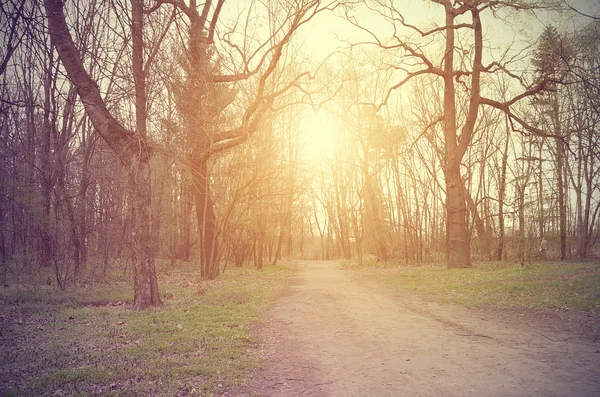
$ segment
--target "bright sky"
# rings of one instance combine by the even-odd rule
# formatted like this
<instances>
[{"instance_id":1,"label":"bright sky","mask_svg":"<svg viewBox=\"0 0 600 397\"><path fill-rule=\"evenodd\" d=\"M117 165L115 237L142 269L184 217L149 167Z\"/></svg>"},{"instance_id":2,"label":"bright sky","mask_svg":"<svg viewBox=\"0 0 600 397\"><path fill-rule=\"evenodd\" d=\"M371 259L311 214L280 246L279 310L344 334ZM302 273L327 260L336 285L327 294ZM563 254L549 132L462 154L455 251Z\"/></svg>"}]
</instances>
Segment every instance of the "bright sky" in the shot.
<instances>
[{"instance_id":1,"label":"bright sky","mask_svg":"<svg viewBox=\"0 0 600 397\"><path fill-rule=\"evenodd\" d=\"M533 45L545 27L551 25L557 26L560 30L569 31L589 23L589 19L571 13L562 15L556 13L540 12L535 15L523 13L510 13L503 21L495 18L488 12L484 15L483 26L488 48L496 48L501 52L510 45L516 52ZM327 13L320 16L302 31L301 50L308 57L318 60L325 59L329 54L346 46L343 40L359 41L369 39L368 35L359 31L342 18ZM315 154L333 149L336 126L333 118L321 112L308 113L303 125L307 135L308 151ZM430 27L443 24L443 11L439 5L433 4L428 0L404 0L397 3L403 6L403 13L407 21L421 27ZM382 39L390 34L389 26L382 23L381 16L369 14L363 10L359 15L362 24L379 33ZM592 14L597 13L600 8L600 2L596 0L568 0L571 5L582 12Z\"/></svg>"},{"instance_id":2,"label":"bright sky","mask_svg":"<svg viewBox=\"0 0 600 397\"><path fill-rule=\"evenodd\" d=\"M331 154L335 150L336 142L336 124L332 115L323 110L317 112L307 108L306 113L307 117L303 117L300 127L303 132L304 152L304 156L309 166L317 166L324 161L327 157L331 158Z\"/></svg>"},{"instance_id":3,"label":"bright sky","mask_svg":"<svg viewBox=\"0 0 600 397\"><path fill-rule=\"evenodd\" d=\"M483 17L484 33L488 50L486 56L490 57L490 52L502 52L510 45L516 52L533 44L543 30L544 26L551 24L562 30L569 31L590 20L570 13L569 15L541 12L534 16L530 14L522 13L499 14L504 20L494 18L489 11ZM370 39L369 35L355 28L336 11L337 16L329 12L322 13L300 30L295 42L304 57L319 63L334 52L347 46L346 41L356 42ZM334 117L324 111L315 112L307 108L300 127L305 135L306 152L312 163L318 161L335 147L336 125ZM398 0L397 5L408 22L423 28L429 28L442 25L444 21L443 8L429 0ZM389 38L392 32L390 25L383 22L381 16L364 8L355 14L361 24L376 32L381 39ZM268 28L265 16L260 14L268 4L277 4L278 0L266 0L262 2L253 3L257 8L248 16L256 33L261 32L266 33ZM226 1L222 16L224 20L240 14L240 9L248 7L249 1ZM568 0L571 5L585 13L595 13L600 7L598 0ZM336 70L325 69L331 76ZM336 77L328 76L331 81Z\"/></svg>"}]
</instances>

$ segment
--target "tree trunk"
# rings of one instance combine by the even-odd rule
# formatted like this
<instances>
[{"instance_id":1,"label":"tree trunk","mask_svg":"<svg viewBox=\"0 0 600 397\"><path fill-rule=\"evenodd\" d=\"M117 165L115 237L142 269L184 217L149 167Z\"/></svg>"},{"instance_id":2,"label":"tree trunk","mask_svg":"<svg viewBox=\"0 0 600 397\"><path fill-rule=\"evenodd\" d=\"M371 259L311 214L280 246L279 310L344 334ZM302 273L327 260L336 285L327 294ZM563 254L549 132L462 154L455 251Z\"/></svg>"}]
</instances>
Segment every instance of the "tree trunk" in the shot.
<instances>
[{"instance_id":1,"label":"tree trunk","mask_svg":"<svg viewBox=\"0 0 600 397\"><path fill-rule=\"evenodd\" d=\"M564 186L564 143L559 137L556 141L557 168L556 169L557 180L559 219L560 249L560 259L565 261L566 257L566 202L565 198L566 194Z\"/></svg>"},{"instance_id":2,"label":"tree trunk","mask_svg":"<svg viewBox=\"0 0 600 397\"><path fill-rule=\"evenodd\" d=\"M579 256L583 259L587 258L590 241L592 237L593 225L593 218L591 213L592 209L591 204L593 194L594 186L593 184L595 180L594 171L595 155L589 155L589 166L587 160L585 161L584 172L584 176L586 183L586 188L585 205L583 211L584 215L583 216L581 231ZM591 138L595 135L588 131L588 147L593 149L593 139Z\"/></svg>"},{"instance_id":3,"label":"tree trunk","mask_svg":"<svg viewBox=\"0 0 600 397\"><path fill-rule=\"evenodd\" d=\"M80 236L82 245L81 248L81 260L83 265L87 262L88 254L87 234L90 229L88 222L88 203L92 195L88 194L88 188L90 183L89 170L89 164L92 151L91 147L95 144L87 140L88 129L84 127L82 134L82 139L81 146L83 155L81 169L80 194L77 207L77 223L78 233Z\"/></svg>"},{"instance_id":4,"label":"tree trunk","mask_svg":"<svg viewBox=\"0 0 600 397\"><path fill-rule=\"evenodd\" d=\"M566 203L566 195L564 179L565 161L565 153L564 142L562 136L562 129L560 123L559 112L558 95L555 91L553 95L552 104L552 117L556 136L555 140L556 144L556 169L559 211L559 223L560 245L560 259L565 261L566 257Z\"/></svg>"},{"instance_id":5,"label":"tree trunk","mask_svg":"<svg viewBox=\"0 0 600 397\"><path fill-rule=\"evenodd\" d=\"M465 196L471 216L475 225L480 242L484 247L487 246L488 240L484 222L480 215L475 202L468 191L465 190Z\"/></svg>"},{"instance_id":6,"label":"tree trunk","mask_svg":"<svg viewBox=\"0 0 600 397\"><path fill-rule=\"evenodd\" d=\"M498 237L497 260L502 262L504 254L505 235L504 204L506 189L506 175L508 162L509 136L510 132L507 118L505 118L506 133L504 149L502 155L502 161L500 173L499 187L498 208L499 235Z\"/></svg>"},{"instance_id":7,"label":"tree trunk","mask_svg":"<svg viewBox=\"0 0 600 397\"><path fill-rule=\"evenodd\" d=\"M577 139L578 144L577 153L577 173L576 177L571 176L572 186L575 191L576 199L577 248L577 254L579 258L585 258L585 244L584 244L587 228L584 224L583 217L583 174L582 176L583 168L583 160L584 156L583 151L583 144L581 132L577 132Z\"/></svg>"},{"instance_id":8,"label":"tree trunk","mask_svg":"<svg viewBox=\"0 0 600 397\"><path fill-rule=\"evenodd\" d=\"M471 267L470 254L470 239L467 218L467 209L465 197L465 188L462 180L460 168L462 159L471 142L480 104L480 78L482 67L482 30L478 11L476 7L471 8L472 23L474 35L473 71L471 75L471 91L467 115L459 138L457 131L456 94L454 83L454 67L455 33L454 20L456 14L450 2L445 2L446 20L446 37L443 75L444 81L444 139L446 152L444 172L446 181L447 243L447 263L450 268Z\"/></svg>"},{"instance_id":9,"label":"tree trunk","mask_svg":"<svg viewBox=\"0 0 600 397\"><path fill-rule=\"evenodd\" d=\"M40 160L41 182L42 204L40 262L42 267L50 267L52 260L54 247L53 238L51 231L51 196L53 188L53 166L51 156L52 123L50 119L51 110L51 90L53 59L54 50L49 49L48 59L45 68L43 88L44 88L44 102L42 135L40 149Z\"/></svg>"},{"instance_id":10,"label":"tree trunk","mask_svg":"<svg viewBox=\"0 0 600 397\"><path fill-rule=\"evenodd\" d=\"M278 261L281 257L281 252L284 239L285 235L285 226L286 225L282 224L278 239L277 240L276 244L277 246L272 264L273 266L277 266Z\"/></svg>"},{"instance_id":11,"label":"tree trunk","mask_svg":"<svg viewBox=\"0 0 600 397\"><path fill-rule=\"evenodd\" d=\"M191 219L190 214L193 206L192 199L192 192L189 185L190 181L186 178L182 178L182 186L181 190L182 198L180 205L181 217L183 225L183 238L181 258L186 262L190 260L192 243L191 242Z\"/></svg>"},{"instance_id":12,"label":"tree trunk","mask_svg":"<svg viewBox=\"0 0 600 397\"><path fill-rule=\"evenodd\" d=\"M522 268L524 266L525 258L525 200L525 189L526 185L524 184L521 186L517 185L518 194L517 198L518 206L519 232L518 241L518 256L519 262Z\"/></svg>"},{"instance_id":13,"label":"tree trunk","mask_svg":"<svg viewBox=\"0 0 600 397\"><path fill-rule=\"evenodd\" d=\"M162 304L159 295L152 245L150 204L151 200L151 178L149 157L139 158L137 167L128 170L130 193L132 201L133 236L132 257L134 285L134 308L141 309Z\"/></svg>"},{"instance_id":14,"label":"tree trunk","mask_svg":"<svg viewBox=\"0 0 600 397\"><path fill-rule=\"evenodd\" d=\"M448 267L453 268L462 268L471 266L470 257L470 241L467 220L467 207L459 167L452 167L455 169L446 169L446 187L447 195L446 199L447 221L447 255Z\"/></svg>"},{"instance_id":15,"label":"tree trunk","mask_svg":"<svg viewBox=\"0 0 600 397\"><path fill-rule=\"evenodd\" d=\"M200 236L200 254L201 278L211 280L216 278L220 273L217 257L218 247L218 243L216 235L217 228L216 217L210 191L210 180L208 174L209 169L206 161L201 159L197 160L193 158L191 162L192 164L192 173L196 196L195 198L197 219Z\"/></svg>"},{"instance_id":16,"label":"tree trunk","mask_svg":"<svg viewBox=\"0 0 600 397\"><path fill-rule=\"evenodd\" d=\"M259 270L263 268L264 259L265 241L265 236L264 223L262 218L263 214L258 214L258 240L256 246L256 265Z\"/></svg>"},{"instance_id":17,"label":"tree trunk","mask_svg":"<svg viewBox=\"0 0 600 397\"><path fill-rule=\"evenodd\" d=\"M543 172L543 158L542 154L543 148L543 143L540 143L539 150L538 175L538 192L539 198L538 196L539 204L539 226L538 224L540 239L541 241L544 237L545 233L544 208Z\"/></svg>"}]
</instances>

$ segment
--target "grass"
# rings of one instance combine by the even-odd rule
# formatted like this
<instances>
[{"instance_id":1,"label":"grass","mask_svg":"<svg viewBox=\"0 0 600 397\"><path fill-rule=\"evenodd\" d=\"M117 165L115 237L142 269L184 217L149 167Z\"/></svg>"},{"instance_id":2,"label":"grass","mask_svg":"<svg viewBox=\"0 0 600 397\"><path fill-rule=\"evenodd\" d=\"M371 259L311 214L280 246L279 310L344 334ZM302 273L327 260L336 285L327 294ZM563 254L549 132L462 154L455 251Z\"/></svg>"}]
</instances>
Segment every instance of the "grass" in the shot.
<instances>
[{"instance_id":1,"label":"grass","mask_svg":"<svg viewBox=\"0 0 600 397\"><path fill-rule=\"evenodd\" d=\"M253 322L260 321L260 312L274 297L276 291L292 273L292 267L278 266L258 270L232 268L216 281L199 281L196 270L190 267L160 271L159 284L164 307L140 312L131 310L132 290L129 282L113 283L109 286L84 288L73 291L63 291L47 286L13 286L0 289L0 396L119 396L128 395L161 396L165 395L210 396L244 383L248 372L260 365L249 349L256 343L250 333Z\"/></svg>"},{"instance_id":2,"label":"grass","mask_svg":"<svg viewBox=\"0 0 600 397\"><path fill-rule=\"evenodd\" d=\"M559 262L536 263L522 268L517 264L505 263L477 263L467 269L449 269L444 265L440 264L417 266L403 266L389 262L361 266L354 264L345 264L344 268L356 271L359 277L380 286L418 294L434 301L460 304L473 307L483 306L509 308L520 307L546 309L575 310L600 313L600 264L591 262L585 263Z\"/></svg>"}]
</instances>

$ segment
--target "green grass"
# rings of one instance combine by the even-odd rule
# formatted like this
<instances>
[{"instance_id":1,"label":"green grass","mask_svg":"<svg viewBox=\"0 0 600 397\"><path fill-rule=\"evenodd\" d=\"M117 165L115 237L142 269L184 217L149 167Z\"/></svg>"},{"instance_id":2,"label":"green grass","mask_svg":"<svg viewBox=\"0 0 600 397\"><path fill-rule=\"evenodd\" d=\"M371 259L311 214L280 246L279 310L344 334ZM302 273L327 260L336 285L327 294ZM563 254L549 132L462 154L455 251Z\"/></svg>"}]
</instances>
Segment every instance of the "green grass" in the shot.
<instances>
[{"instance_id":1,"label":"green grass","mask_svg":"<svg viewBox=\"0 0 600 397\"><path fill-rule=\"evenodd\" d=\"M346 269L355 270L357 275L362 279L394 290L415 293L435 301L460 304L468 306L517 307L548 309L575 310L600 313L600 264L594 263L553 262L532 264L523 268L516 264L504 263L477 263L467 269L449 269L444 265L402 266L388 262L361 266L350 264L343 265Z\"/></svg>"},{"instance_id":2,"label":"green grass","mask_svg":"<svg viewBox=\"0 0 600 397\"><path fill-rule=\"evenodd\" d=\"M199 281L196 269L190 267L160 272L159 284L165 307L140 312L130 309L132 293L130 283L117 283L110 286L64 291L48 286L27 287L17 286L0 289L0 396L55 396L190 395L209 396L245 382L246 375L260 364L250 351L255 342L250 332L253 323L260 320L260 313L273 298L276 291L294 271L291 267L279 266L259 270L231 268L216 282Z\"/></svg>"}]
</instances>

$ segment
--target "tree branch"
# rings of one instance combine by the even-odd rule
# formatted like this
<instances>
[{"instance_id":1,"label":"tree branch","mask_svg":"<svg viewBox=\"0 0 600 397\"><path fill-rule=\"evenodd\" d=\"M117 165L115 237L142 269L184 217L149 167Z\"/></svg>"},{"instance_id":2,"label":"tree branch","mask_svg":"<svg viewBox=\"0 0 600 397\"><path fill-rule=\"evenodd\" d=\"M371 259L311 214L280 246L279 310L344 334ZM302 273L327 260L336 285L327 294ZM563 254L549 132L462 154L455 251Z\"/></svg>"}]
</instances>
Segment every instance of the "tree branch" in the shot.
<instances>
[{"instance_id":1,"label":"tree branch","mask_svg":"<svg viewBox=\"0 0 600 397\"><path fill-rule=\"evenodd\" d=\"M45 7L48 20L48 31L51 37L52 43L57 50L67 73L68 78L77 88L77 92L92 123L97 131L118 156L122 163L130 166L135 159L150 156L149 148L144 140L122 126L110 113L100 93L99 88L86 71L68 29L63 10L63 0L44 0Z\"/></svg>"}]
</instances>

